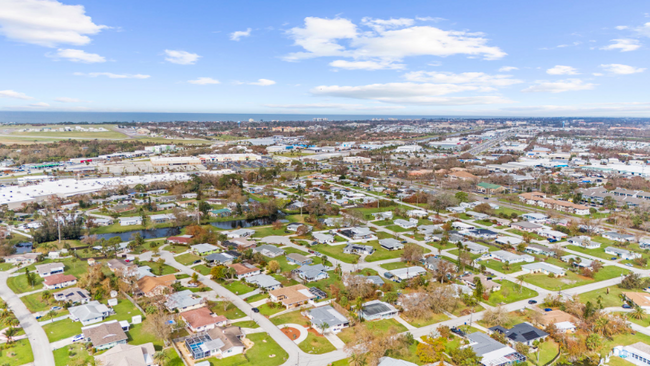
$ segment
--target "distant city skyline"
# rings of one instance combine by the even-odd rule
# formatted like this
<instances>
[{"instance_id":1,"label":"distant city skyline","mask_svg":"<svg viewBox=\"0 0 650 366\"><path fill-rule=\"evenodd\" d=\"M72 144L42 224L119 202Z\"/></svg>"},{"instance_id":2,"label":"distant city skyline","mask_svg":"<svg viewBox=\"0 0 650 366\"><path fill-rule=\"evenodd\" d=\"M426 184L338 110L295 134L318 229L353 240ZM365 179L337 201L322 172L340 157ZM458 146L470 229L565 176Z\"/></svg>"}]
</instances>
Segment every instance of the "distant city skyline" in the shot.
<instances>
[{"instance_id":1,"label":"distant city skyline","mask_svg":"<svg viewBox=\"0 0 650 366\"><path fill-rule=\"evenodd\" d=\"M0 0L0 112L23 111L135 112L338 115L581 116L650 117L647 62L650 39L650 10L645 2L561 1L532 2L506 1L495 2L393 1L268 2L264 1L213 2L42 0Z\"/></svg>"}]
</instances>

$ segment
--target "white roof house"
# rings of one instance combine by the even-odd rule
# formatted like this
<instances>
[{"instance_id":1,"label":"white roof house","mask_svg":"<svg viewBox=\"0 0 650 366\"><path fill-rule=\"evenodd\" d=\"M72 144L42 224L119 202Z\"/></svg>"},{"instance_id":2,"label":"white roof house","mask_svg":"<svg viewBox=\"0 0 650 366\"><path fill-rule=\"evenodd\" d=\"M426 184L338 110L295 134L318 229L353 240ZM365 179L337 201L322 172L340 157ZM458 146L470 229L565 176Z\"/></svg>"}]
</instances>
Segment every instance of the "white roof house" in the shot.
<instances>
[{"instance_id":1,"label":"white roof house","mask_svg":"<svg viewBox=\"0 0 650 366\"><path fill-rule=\"evenodd\" d=\"M558 266L547 263L542 262L533 263L527 264L521 266L522 270L527 271L532 274L537 273L542 273L547 275L552 274L557 277L567 275L564 269Z\"/></svg>"},{"instance_id":2,"label":"white roof house","mask_svg":"<svg viewBox=\"0 0 650 366\"><path fill-rule=\"evenodd\" d=\"M427 272L425 268L417 266L412 266L405 268L401 268L389 271L389 273L393 275L396 282L399 282L403 280L407 280L424 274Z\"/></svg>"},{"instance_id":3,"label":"white roof house","mask_svg":"<svg viewBox=\"0 0 650 366\"><path fill-rule=\"evenodd\" d=\"M533 256L525 254L524 255L520 255L506 251L498 250L499 251L490 252L490 258L504 262L508 262L511 264L525 262L531 263L535 261L535 259Z\"/></svg>"}]
</instances>

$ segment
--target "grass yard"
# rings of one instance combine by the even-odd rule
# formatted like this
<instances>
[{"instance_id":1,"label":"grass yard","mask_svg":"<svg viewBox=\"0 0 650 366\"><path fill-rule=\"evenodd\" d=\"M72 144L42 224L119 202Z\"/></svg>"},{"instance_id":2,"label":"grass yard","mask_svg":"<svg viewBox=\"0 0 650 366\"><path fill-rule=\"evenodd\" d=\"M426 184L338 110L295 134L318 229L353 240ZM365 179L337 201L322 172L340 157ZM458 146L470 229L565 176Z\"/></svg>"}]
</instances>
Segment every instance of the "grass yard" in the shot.
<instances>
[{"instance_id":1,"label":"grass yard","mask_svg":"<svg viewBox=\"0 0 650 366\"><path fill-rule=\"evenodd\" d=\"M166 264L160 264L155 262L149 261L147 262L140 262L140 265L144 266L148 266L151 268L151 272L155 274L156 275L163 275L172 274L178 272L178 270L171 266ZM162 271L161 273L161 269L162 267Z\"/></svg>"},{"instance_id":2,"label":"grass yard","mask_svg":"<svg viewBox=\"0 0 650 366\"><path fill-rule=\"evenodd\" d=\"M589 301L590 302L595 305L598 303L599 297L603 307L621 307L623 303L620 297L621 293L630 291L633 292L642 290L627 290L620 288L617 286L611 286L613 287L604 288L595 290L580 294L579 297L581 302L585 303ZM609 290L609 294L607 293Z\"/></svg>"},{"instance_id":3,"label":"grass yard","mask_svg":"<svg viewBox=\"0 0 650 366\"><path fill-rule=\"evenodd\" d=\"M497 216L502 213L510 217L512 213L514 213L518 215L521 215L525 213L525 212L507 207L500 206L500 208L494 211L495 215Z\"/></svg>"},{"instance_id":4,"label":"grass yard","mask_svg":"<svg viewBox=\"0 0 650 366\"><path fill-rule=\"evenodd\" d=\"M331 352L337 349L330 343L328 339L323 336L318 336L311 332L309 332L307 338L299 344L299 348L303 351L307 353L314 354L321 354Z\"/></svg>"},{"instance_id":5,"label":"grass yard","mask_svg":"<svg viewBox=\"0 0 650 366\"><path fill-rule=\"evenodd\" d=\"M169 348L165 350L164 351L167 359L165 363L165 366L185 366L184 362L183 361L180 357L177 352L174 348Z\"/></svg>"},{"instance_id":6,"label":"grass yard","mask_svg":"<svg viewBox=\"0 0 650 366\"><path fill-rule=\"evenodd\" d=\"M15 265L12 263L0 263L0 271L6 271L10 269L14 268Z\"/></svg>"},{"instance_id":7,"label":"grass yard","mask_svg":"<svg viewBox=\"0 0 650 366\"><path fill-rule=\"evenodd\" d=\"M401 268L405 268L409 266L410 265L405 262L397 261L399 262L394 262L382 264L379 266L387 270L392 270Z\"/></svg>"},{"instance_id":8,"label":"grass yard","mask_svg":"<svg viewBox=\"0 0 650 366\"><path fill-rule=\"evenodd\" d=\"M209 361L211 366L241 366L245 365L266 366L277 366L283 364L289 356L266 332L247 335L248 339L254 342L254 346L243 354L233 356L222 359L210 358ZM272 355L275 357L270 357Z\"/></svg>"},{"instance_id":9,"label":"grass yard","mask_svg":"<svg viewBox=\"0 0 650 366\"><path fill-rule=\"evenodd\" d=\"M519 285L507 280L502 280L494 282L501 283L501 290L491 293L489 299L485 302L490 305L495 306L501 303L510 303L526 299L537 296L539 294L535 291L525 287L520 287Z\"/></svg>"},{"instance_id":10,"label":"grass yard","mask_svg":"<svg viewBox=\"0 0 650 366\"><path fill-rule=\"evenodd\" d=\"M203 264L199 264L199 265L192 267L192 271L193 270L201 274L202 275L206 276L210 274L211 268Z\"/></svg>"},{"instance_id":11,"label":"grass yard","mask_svg":"<svg viewBox=\"0 0 650 366\"><path fill-rule=\"evenodd\" d=\"M386 332L392 328L396 329L399 333L407 331L406 327L394 319L386 319L382 320L372 321L361 323L361 325L374 332ZM349 343L353 340L355 335L355 331L354 327L349 327L351 328L346 328L337 335L345 344Z\"/></svg>"},{"instance_id":12,"label":"grass yard","mask_svg":"<svg viewBox=\"0 0 650 366\"><path fill-rule=\"evenodd\" d=\"M543 274L532 274L525 275L525 281L534 285L550 290L561 290L576 287L595 282L598 282L618 277L629 273L631 271L615 266L606 266L594 275L593 279L568 271L566 272L566 276L553 278Z\"/></svg>"},{"instance_id":13,"label":"grass yard","mask_svg":"<svg viewBox=\"0 0 650 366\"><path fill-rule=\"evenodd\" d=\"M402 316L402 319L406 320L410 324L417 328L419 328L433 324L445 321L450 319L448 316L442 313L432 313L423 318L412 319Z\"/></svg>"},{"instance_id":14,"label":"grass yard","mask_svg":"<svg viewBox=\"0 0 650 366\"><path fill-rule=\"evenodd\" d=\"M259 328L259 326L256 322L252 321L243 321L239 322L236 322L231 324L232 326L236 326L244 328L248 328L252 329Z\"/></svg>"},{"instance_id":15,"label":"grass yard","mask_svg":"<svg viewBox=\"0 0 650 366\"><path fill-rule=\"evenodd\" d=\"M254 288L245 283L241 281L231 281L233 282L225 283L220 283L223 287L227 289L237 295L240 295L248 293L254 290Z\"/></svg>"},{"instance_id":16,"label":"grass yard","mask_svg":"<svg viewBox=\"0 0 650 366\"><path fill-rule=\"evenodd\" d=\"M163 344L163 340L153 334L144 331L143 327L143 323L139 324L135 324L131 325L130 329L127 333L128 337L128 343L134 345L138 345L148 343L150 342L154 344L155 349L158 351L162 350Z\"/></svg>"},{"instance_id":17,"label":"grass yard","mask_svg":"<svg viewBox=\"0 0 650 366\"><path fill-rule=\"evenodd\" d=\"M272 323L276 325L289 324L289 323L294 324L299 324L308 327L311 323L305 316L301 315L300 310L287 313L274 317L270 319Z\"/></svg>"},{"instance_id":18,"label":"grass yard","mask_svg":"<svg viewBox=\"0 0 650 366\"><path fill-rule=\"evenodd\" d=\"M529 361L535 364L540 365L545 365L553 359L557 354L559 349L558 344L553 341L553 340L549 338L544 342L541 343L539 347L539 353L530 353L528 356ZM536 360L539 354L539 362Z\"/></svg>"},{"instance_id":19,"label":"grass yard","mask_svg":"<svg viewBox=\"0 0 650 366\"><path fill-rule=\"evenodd\" d=\"M607 260L610 260L613 256L610 254L605 253L604 248L604 247L599 248L595 249L588 249L573 245L568 245L567 244L566 249L593 256L599 258Z\"/></svg>"},{"instance_id":20,"label":"grass yard","mask_svg":"<svg viewBox=\"0 0 650 366\"><path fill-rule=\"evenodd\" d=\"M280 303L276 306L272 307L267 303L258 307L259 311L260 309L260 314L261 314L268 317L274 314L284 311L286 309Z\"/></svg>"},{"instance_id":21,"label":"grass yard","mask_svg":"<svg viewBox=\"0 0 650 366\"><path fill-rule=\"evenodd\" d=\"M7 366L18 366L33 362L34 358L29 340L23 339L15 342L10 346L0 351L0 364Z\"/></svg>"},{"instance_id":22,"label":"grass yard","mask_svg":"<svg viewBox=\"0 0 650 366\"><path fill-rule=\"evenodd\" d=\"M285 225L283 224L281 228L276 230L272 226L258 227L255 228L255 234L251 236L254 238L263 238L269 236L281 236L288 235L285 231Z\"/></svg>"},{"instance_id":23,"label":"grass yard","mask_svg":"<svg viewBox=\"0 0 650 366\"><path fill-rule=\"evenodd\" d=\"M512 273L521 271L521 266L526 263L522 262L513 264L509 264L509 269L504 269L505 263L492 259L487 260L478 261L478 265L483 264L488 268L492 269L499 272L506 273Z\"/></svg>"},{"instance_id":24,"label":"grass yard","mask_svg":"<svg viewBox=\"0 0 650 366\"><path fill-rule=\"evenodd\" d=\"M407 232L412 233L414 229L406 229L400 226L396 225L391 225L384 227L388 230L398 233L405 233Z\"/></svg>"},{"instance_id":25,"label":"grass yard","mask_svg":"<svg viewBox=\"0 0 650 366\"><path fill-rule=\"evenodd\" d=\"M282 247L282 248L285 252L285 254L295 253L307 256L310 254L308 252L291 247Z\"/></svg>"},{"instance_id":26,"label":"grass yard","mask_svg":"<svg viewBox=\"0 0 650 366\"><path fill-rule=\"evenodd\" d=\"M27 275L23 274L18 276L9 277L7 280L7 285L14 293L18 294L26 292L29 292L43 288L43 279L38 274L34 273L35 284L33 287L29 285L27 279Z\"/></svg>"},{"instance_id":27,"label":"grass yard","mask_svg":"<svg viewBox=\"0 0 650 366\"><path fill-rule=\"evenodd\" d=\"M77 343L53 351L54 358L56 366L66 366L70 364L90 364L94 361L92 356L88 352L83 345L84 344Z\"/></svg>"},{"instance_id":28,"label":"grass yard","mask_svg":"<svg viewBox=\"0 0 650 366\"><path fill-rule=\"evenodd\" d=\"M175 257L174 259L179 263L180 263L186 266L193 264L194 262L198 260L202 260L203 258L197 255L191 253L187 253Z\"/></svg>"},{"instance_id":29,"label":"grass yard","mask_svg":"<svg viewBox=\"0 0 650 366\"><path fill-rule=\"evenodd\" d=\"M261 300L266 299L270 296L269 295L265 293L259 293L246 298L245 301L249 303L251 303L256 302Z\"/></svg>"},{"instance_id":30,"label":"grass yard","mask_svg":"<svg viewBox=\"0 0 650 366\"><path fill-rule=\"evenodd\" d=\"M234 320L242 318L246 316L241 310L231 303L228 304L224 311L224 304L221 302L216 302L211 308L212 312L218 315L222 315L230 320Z\"/></svg>"},{"instance_id":31,"label":"grass yard","mask_svg":"<svg viewBox=\"0 0 650 366\"><path fill-rule=\"evenodd\" d=\"M312 249L317 251L327 256L341 261L347 263L354 263L358 262L359 256L352 254L347 254L342 252L346 245L340 245L332 246L324 244L319 244L311 247Z\"/></svg>"},{"instance_id":32,"label":"grass yard","mask_svg":"<svg viewBox=\"0 0 650 366\"><path fill-rule=\"evenodd\" d=\"M281 256L273 258L268 257L264 257L267 262L267 263L271 261L277 261L280 266L280 270L282 273L287 272L289 272L294 269L299 267L295 264L289 263L286 258L287 257Z\"/></svg>"},{"instance_id":33,"label":"grass yard","mask_svg":"<svg viewBox=\"0 0 650 366\"><path fill-rule=\"evenodd\" d=\"M509 229L505 231L518 235L518 236L522 237L524 236L524 232L517 229ZM545 238L535 233L529 233L533 239L538 240L545 240Z\"/></svg>"},{"instance_id":34,"label":"grass yard","mask_svg":"<svg viewBox=\"0 0 650 366\"><path fill-rule=\"evenodd\" d=\"M21 297L21 301L23 302L30 312L34 313L49 310L55 304L61 304L52 298L49 302L42 299L43 292L39 292L33 294ZM67 310L57 311L57 316L66 311Z\"/></svg>"}]
</instances>

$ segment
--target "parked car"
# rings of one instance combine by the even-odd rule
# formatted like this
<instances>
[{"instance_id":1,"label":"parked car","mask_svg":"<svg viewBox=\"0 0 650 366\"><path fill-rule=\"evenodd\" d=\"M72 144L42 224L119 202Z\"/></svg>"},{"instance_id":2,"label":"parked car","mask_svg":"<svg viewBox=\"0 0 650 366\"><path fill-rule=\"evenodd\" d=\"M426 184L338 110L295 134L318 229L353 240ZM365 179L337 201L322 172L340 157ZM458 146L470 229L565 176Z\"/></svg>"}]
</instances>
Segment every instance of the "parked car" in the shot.
<instances>
[{"instance_id":1,"label":"parked car","mask_svg":"<svg viewBox=\"0 0 650 366\"><path fill-rule=\"evenodd\" d=\"M618 257L612 257L609 259L613 261L618 260Z\"/></svg>"},{"instance_id":2,"label":"parked car","mask_svg":"<svg viewBox=\"0 0 650 366\"><path fill-rule=\"evenodd\" d=\"M549 308L545 308L544 310L545 312L549 312L553 310L554 309Z\"/></svg>"},{"instance_id":3,"label":"parked car","mask_svg":"<svg viewBox=\"0 0 650 366\"><path fill-rule=\"evenodd\" d=\"M384 275L384 277L390 279L394 277L394 275L393 274L389 272L385 272Z\"/></svg>"},{"instance_id":4,"label":"parked car","mask_svg":"<svg viewBox=\"0 0 650 366\"><path fill-rule=\"evenodd\" d=\"M257 308L252 308L251 310L255 313L259 313L261 311Z\"/></svg>"},{"instance_id":5,"label":"parked car","mask_svg":"<svg viewBox=\"0 0 650 366\"><path fill-rule=\"evenodd\" d=\"M76 335L72 338L72 342L78 342L83 340L84 338L83 334L79 334L77 335Z\"/></svg>"},{"instance_id":6,"label":"parked car","mask_svg":"<svg viewBox=\"0 0 650 366\"><path fill-rule=\"evenodd\" d=\"M627 309L631 309L632 307L628 304L626 303L622 305L622 308Z\"/></svg>"},{"instance_id":7,"label":"parked car","mask_svg":"<svg viewBox=\"0 0 650 366\"><path fill-rule=\"evenodd\" d=\"M50 309L53 311L58 311L62 309L62 308L63 307L55 306Z\"/></svg>"},{"instance_id":8,"label":"parked car","mask_svg":"<svg viewBox=\"0 0 650 366\"><path fill-rule=\"evenodd\" d=\"M528 301L528 305L529 304L533 305L531 304L537 304L537 301L536 300L532 300L532 299Z\"/></svg>"}]
</instances>

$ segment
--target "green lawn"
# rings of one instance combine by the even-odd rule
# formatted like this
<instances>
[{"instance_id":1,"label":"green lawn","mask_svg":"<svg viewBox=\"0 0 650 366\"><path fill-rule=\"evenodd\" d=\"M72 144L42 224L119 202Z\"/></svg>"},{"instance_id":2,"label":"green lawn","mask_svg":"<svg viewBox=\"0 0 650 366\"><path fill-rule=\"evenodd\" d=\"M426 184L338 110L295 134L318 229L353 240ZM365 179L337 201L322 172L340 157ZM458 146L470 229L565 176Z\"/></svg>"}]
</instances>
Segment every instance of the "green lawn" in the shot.
<instances>
[{"instance_id":1,"label":"green lawn","mask_svg":"<svg viewBox=\"0 0 650 366\"><path fill-rule=\"evenodd\" d=\"M127 333L128 337L128 343L134 345L138 345L148 343L150 342L154 344L154 346L157 351L162 350L163 345L163 341L158 337L153 334L144 331L143 327L143 323L139 324L135 324L131 325L130 329Z\"/></svg>"},{"instance_id":2,"label":"green lawn","mask_svg":"<svg viewBox=\"0 0 650 366\"><path fill-rule=\"evenodd\" d=\"M398 233L403 233L410 232L412 233L414 229L406 229L400 226L396 225L388 225L390 226L386 226L385 228L391 231Z\"/></svg>"},{"instance_id":3,"label":"green lawn","mask_svg":"<svg viewBox=\"0 0 650 366\"><path fill-rule=\"evenodd\" d=\"M88 352L85 348L83 344L78 343L76 344L70 345L53 351L56 366L66 366L70 364L84 364L84 365L94 362L93 358Z\"/></svg>"},{"instance_id":4,"label":"green lawn","mask_svg":"<svg viewBox=\"0 0 650 366\"><path fill-rule=\"evenodd\" d=\"M194 262L198 260L202 260L203 258L199 256L192 253L188 253L177 256L174 258L177 262L187 266L194 263Z\"/></svg>"},{"instance_id":5,"label":"green lawn","mask_svg":"<svg viewBox=\"0 0 650 366\"><path fill-rule=\"evenodd\" d=\"M39 292L33 294L21 297L21 300L32 313L48 310L55 305L61 304L52 298L48 301L43 301L42 296L43 292ZM57 316L66 311L64 309L63 311L59 311Z\"/></svg>"},{"instance_id":6,"label":"green lawn","mask_svg":"<svg viewBox=\"0 0 650 366\"><path fill-rule=\"evenodd\" d=\"M211 358L208 360L212 366L241 366L245 365L266 366L276 366L284 364L289 355L266 333L247 334L247 338L253 342L254 346L243 354L233 356L222 359Z\"/></svg>"},{"instance_id":7,"label":"green lawn","mask_svg":"<svg viewBox=\"0 0 650 366\"><path fill-rule=\"evenodd\" d=\"M166 264L159 264L155 262L149 261L147 262L140 262L141 267L142 266L148 266L151 268L151 272L155 274L156 275L163 275L172 274L178 272L178 270L171 266ZM162 272L159 271L162 266Z\"/></svg>"},{"instance_id":8,"label":"green lawn","mask_svg":"<svg viewBox=\"0 0 650 366\"><path fill-rule=\"evenodd\" d=\"M510 303L534 297L539 295L536 291L529 289L525 287L520 287L519 285L507 280L502 280L500 281L494 281L502 284L501 289L502 290L491 293L489 299L485 302L490 305L495 306L501 303Z\"/></svg>"},{"instance_id":9,"label":"green lawn","mask_svg":"<svg viewBox=\"0 0 650 366\"><path fill-rule=\"evenodd\" d=\"M241 310L231 303L230 302L224 311L224 305L220 302L216 302L214 306L211 307L211 311L216 314L224 316L230 320L234 320L242 318L246 316Z\"/></svg>"},{"instance_id":10,"label":"green lawn","mask_svg":"<svg viewBox=\"0 0 650 366\"><path fill-rule=\"evenodd\" d=\"M517 215L521 215L525 212L507 207L500 206L500 208L496 210L495 211L495 215L497 215L497 216L501 213L506 214L509 218L512 213L516 213Z\"/></svg>"},{"instance_id":11,"label":"green lawn","mask_svg":"<svg viewBox=\"0 0 650 366\"><path fill-rule=\"evenodd\" d=\"M299 324L308 327L311 323L305 316L301 315L301 310L291 312L287 313L274 317L270 319L272 323L276 325L287 324L291 323L292 324Z\"/></svg>"},{"instance_id":12,"label":"green lawn","mask_svg":"<svg viewBox=\"0 0 650 366\"><path fill-rule=\"evenodd\" d=\"M7 348L0 351L0 363L4 366L18 366L33 362L34 358L29 340L23 339L15 342Z\"/></svg>"},{"instance_id":13,"label":"green lawn","mask_svg":"<svg viewBox=\"0 0 650 366\"><path fill-rule=\"evenodd\" d=\"M488 260L483 260L477 263L483 264L488 268L492 269L499 272L506 273L512 273L521 271L521 266L527 263L523 262L513 264L509 264L509 269L507 270L504 269L505 264L506 263L491 259Z\"/></svg>"},{"instance_id":14,"label":"green lawn","mask_svg":"<svg viewBox=\"0 0 650 366\"><path fill-rule=\"evenodd\" d=\"M13 268L14 266L14 264L10 263L0 263L0 271L6 271Z\"/></svg>"},{"instance_id":15,"label":"green lawn","mask_svg":"<svg viewBox=\"0 0 650 366\"><path fill-rule=\"evenodd\" d=\"M280 266L280 270L282 273L286 272L290 272L294 269L299 267L295 264L289 263L286 258L287 257L281 256L273 258L268 257L264 257L267 262L267 263L273 260L274 261L278 262Z\"/></svg>"},{"instance_id":16,"label":"green lawn","mask_svg":"<svg viewBox=\"0 0 650 366\"><path fill-rule=\"evenodd\" d=\"M386 319L382 320L372 321L362 323L362 326L364 326L368 329L374 332L385 332L392 328L396 329L399 333L407 331L406 327L394 319ZM345 344L349 343L353 340L355 335L355 331L354 327L352 327L343 329L339 334L338 332L338 336Z\"/></svg>"},{"instance_id":17,"label":"green lawn","mask_svg":"<svg viewBox=\"0 0 650 366\"><path fill-rule=\"evenodd\" d=\"M305 340L299 344L299 348L303 351L307 353L314 354L322 354L337 350L324 336L318 336L310 332Z\"/></svg>"},{"instance_id":18,"label":"green lawn","mask_svg":"<svg viewBox=\"0 0 650 366\"><path fill-rule=\"evenodd\" d=\"M281 236L288 235L285 231L285 225L283 224L281 228L276 230L272 226L258 227L255 228L255 234L251 237L256 238L263 238L269 236Z\"/></svg>"},{"instance_id":19,"label":"green lawn","mask_svg":"<svg viewBox=\"0 0 650 366\"><path fill-rule=\"evenodd\" d=\"M619 296L624 292L631 292L640 291L640 289L636 290L625 290L616 286L605 288L595 290L580 294L579 297L582 303L590 302L595 305L596 305L600 296L601 302L603 307L621 307L623 303ZM609 295L607 293L609 289Z\"/></svg>"},{"instance_id":20,"label":"green lawn","mask_svg":"<svg viewBox=\"0 0 650 366\"><path fill-rule=\"evenodd\" d=\"M408 319L404 316L401 317L414 327L419 328L451 319L448 316L442 313L432 313L424 318L412 319Z\"/></svg>"},{"instance_id":21,"label":"green lawn","mask_svg":"<svg viewBox=\"0 0 650 366\"><path fill-rule=\"evenodd\" d=\"M357 263L359 256L353 254L349 254L343 253L343 249L347 246L345 245L340 245L332 246L325 244L319 244L311 247L312 249L332 258L337 259L343 262L348 263Z\"/></svg>"},{"instance_id":22,"label":"green lawn","mask_svg":"<svg viewBox=\"0 0 650 366\"><path fill-rule=\"evenodd\" d=\"M507 229L506 231L517 235L522 237L524 236L524 232L517 229ZM529 233L533 239L538 240L545 240L545 238L535 233Z\"/></svg>"},{"instance_id":23,"label":"green lawn","mask_svg":"<svg viewBox=\"0 0 650 366\"><path fill-rule=\"evenodd\" d=\"M193 267L191 269L201 274L202 275L206 276L210 274L211 268L207 266L204 264L200 264Z\"/></svg>"},{"instance_id":24,"label":"green lawn","mask_svg":"<svg viewBox=\"0 0 650 366\"><path fill-rule=\"evenodd\" d=\"M528 355L529 360L535 364L540 365L545 365L553 359L557 355L558 351L558 345L553 340L549 338L544 342L541 343L539 347L539 353L532 353ZM536 361L539 354L539 362Z\"/></svg>"},{"instance_id":25,"label":"green lawn","mask_svg":"<svg viewBox=\"0 0 650 366\"><path fill-rule=\"evenodd\" d=\"M43 279L35 273L33 274L35 281L35 286L31 287L28 283L26 273L18 276L10 277L7 280L7 285L14 293L18 294L20 293L29 292L43 288Z\"/></svg>"},{"instance_id":26,"label":"green lawn","mask_svg":"<svg viewBox=\"0 0 650 366\"><path fill-rule=\"evenodd\" d=\"M608 260L610 260L613 256L604 252L604 246L601 246L601 248L593 249L588 249L573 245L567 245L566 248L567 249L571 250L603 259Z\"/></svg>"},{"instance_id":27,"label":"green lawn","mask_svg":"<svg viewBox=\"0 0 650 366\"><path fill-rule=\"evenodd\" d=\"M280 304L276 306L272 307L267 303L258 307L259 311L260 309L260 314L261 314L268 317L272 315L280 312L286 310L285 307Z\"/></svg>"},{"instance_id":28,"label":"green lawn","mask_svg":"<svg viewBox=\"0 0 650 366\"><path fill-rule=\"evenodd\" d=\"M251 303L256 302L261 300L266 299L270 296L269 295L265 293L259 293L246 298L245 301L249 303Z\"/></svg>"},{"instance_id":29,"label":"green lawn","mask_svg":"<svg viewBox=\"0 0 650 366\"><path fill-rule=\"evenodd\" d=\"M252 329L259 328L259 326L256 322L252 321L242 321L240 322L236 322L231 324L232 326L236 326L244 328L250 328Z\"/></svg>"},{"instance_id":30,"label":"green lawn","mask_svg":"<svg viewBox=\"0 0 650 366\"><path fill-rule=\"evenodd\" d=\"M295 253L307 256L310 254L306 251L304 251L291 247L282 247L283 251L284 249L285 254Z\"/></svg>"},{"instance_id":31,"label":"green lawn","mask_svg":"<svg viewBox=\"0 0 650 366\"><path fill-rule=\"evenodd\" d=\"M615 266L606 266L594 275L593 279L575 273L570 271L566 271L566 276L553 278L543 274L529 274L525 275L525 281L534 285L553 291L566 289L580 286L594 282L598 282L614 278L628 273L631 271Z\"/></svg>"},{"instance_id":32,"label":"green lawn","mask_svg":"<svg viewBox=\"0 0 650 366\"><path fill-rule=\"evenodd\" d=\"M254 288L245 283L244 282L235 280L228 283L220 283L223 287L227 289L237 295L240 295L245 294L254 290Z\"/></svg>"},{"instance_id":33,"label":"green lawn","mask_svg":"<svg viewBox=\"0 0 650 366\"><path fill-rule=\"evenodd\" d=\"M387 270L392 270L401 268L405 268L409 266L410 265L405 262L397 261L399 262L394 262L382 264L379 266Z\"/></svg>"},{"instance_id":34,"label":"green lawn","mask_svg":"<svg viewBox=\"0 0 650 366\"><path fill-rule=\"evenodd\" d=\"M164 349L165 356L166 354L167 359L165 363L165 366L185 366L184 362L183 361L180 357L177 352L174 348L169 348L165 350Z\"/></svg>"}]
</instances>

